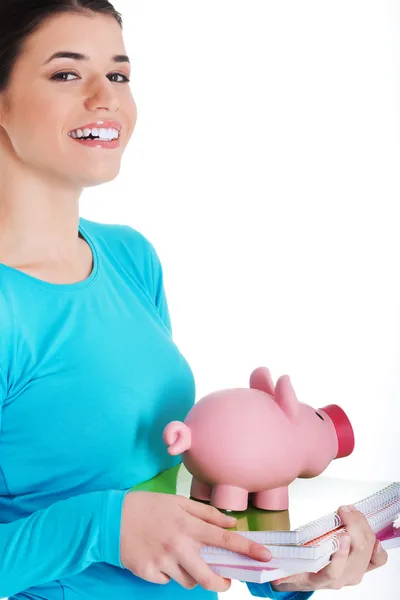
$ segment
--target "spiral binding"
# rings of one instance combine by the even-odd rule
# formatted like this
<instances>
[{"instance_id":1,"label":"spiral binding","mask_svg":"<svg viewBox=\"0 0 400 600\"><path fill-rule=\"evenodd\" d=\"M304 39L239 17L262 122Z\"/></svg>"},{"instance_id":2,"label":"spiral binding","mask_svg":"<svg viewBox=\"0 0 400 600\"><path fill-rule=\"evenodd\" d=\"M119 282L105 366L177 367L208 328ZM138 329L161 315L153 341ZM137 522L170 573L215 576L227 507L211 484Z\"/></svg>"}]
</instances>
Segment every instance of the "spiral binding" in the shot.
<instances>
[{"instance_id":1,"label":"spiral binding","mask_svg":"<svg viewBox=\"0 0 400 600\"><path fill-rule=\"evenodd\" d=\"M342 527L338 530L328 532L310 541L306 545L280 544L282 545L265 544L271 552L273 559L290 558L300 558L313 560L317 560L323 556L330 555L337 551L340 545L339 535L346 530ZM259 561L256 561L251 558L223 548L211 546L204 546L201 550L202 557L210 564L216 563L220 562L223 556L224 564L234 566L238 564L249 565L260 565ZM366 517L371 527L375 533L390 524L400 512L400 497L397 501L393 502L387 506L382 507L378 512ZM239 531L241 535L249 533L250 534L264 533L266 532L247 532ZM257 541L254 535L250 535L252 540Z\"/></svg>"},{"instance_id":2,"label":"spiral binding","mask_svg":"<svg viewBox=\"0 0 400 600\"><path fill-rule=\"evenodd\" d=\"M298 558L314 560L332 554L338 550L340 543L337 535L328 536L322 543L314 546L302 547L286 545L276 546L272 545L268 547L272 555L272 559L277 558ZM224 565L229 565L234 566L239 564L244 565L258 565L261 563L249 557L224 548L209 546L202 548L200 552L201 556L208 564L219 563L223 561Z\"/></svg>"},{"instance_id":3,"label":"spiral binding","mask_svg":"<svg viewBox=\"0 0 400 600\"><path fill-rule=\"evenodd\" d=\"M400 483L396 482L358 502L353 504L354 507L366 516L387 507L394 502L400 499ZM333 512L294 530L297 534L296 537L298 541L296 543L302 544L314 539L330 531L339 527L343 524L337 512Z\"/></svg>"},{"instance_id":4,"label":"spiral binding","mask_svg":"<svg viewBox=\"0 0 400 600\"><path fill-rule=\"evenodd\" d=\"M340 544L338 534L344 531L343 524L337 512L326 515L294 530L290 531L237 531L242 536L267 546L272 554L272 558L298 558L317 559L326 554L332 554L338 549ZM355 508L365 515L371 527L375 533L392 522L400 512L400 483L396 482L354 504ZM232 560L234 564L237 553L218 547L206 546L200 551L204 558L214 559L215 555L219 556L223 555L224 559ZM251 564L252 559L248 558L245 562ZM242 561L246 557L240 557Z\"/></svg>"},{"instance_id":5,"label":"spiral binding","mask_svg":"<svg viewBox=\"0 0 400 600\"><path fill-rule=\"evenodd\" d=\"M392 523L400 513L400 499L395 502L389 506L381 509L378 512L366 517L375 534L381 529Z\"/></svg>"}]
</instances>

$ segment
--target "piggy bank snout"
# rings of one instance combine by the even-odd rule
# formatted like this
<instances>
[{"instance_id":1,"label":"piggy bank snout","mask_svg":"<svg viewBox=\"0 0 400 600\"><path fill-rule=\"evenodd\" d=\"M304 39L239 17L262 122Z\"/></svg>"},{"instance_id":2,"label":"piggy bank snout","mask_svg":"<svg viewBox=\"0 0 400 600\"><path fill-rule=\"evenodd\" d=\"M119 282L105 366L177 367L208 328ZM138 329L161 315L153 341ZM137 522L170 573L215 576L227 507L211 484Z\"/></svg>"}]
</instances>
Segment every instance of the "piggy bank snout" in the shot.
<instances>
[{"instance_id":1,"label":"piggy bank snout","mask_svg":"<svg viewBox=\"0 0 400 600\"><path fill-rule=\"evenodd\" d=\"M327 413L334 425L338 440L338 451L336 459L349 456L353 452L355 445L355 441L354 432L350 421L346 414L340 406L332 404L320 409Z\"/></svg>"}]
</instances>

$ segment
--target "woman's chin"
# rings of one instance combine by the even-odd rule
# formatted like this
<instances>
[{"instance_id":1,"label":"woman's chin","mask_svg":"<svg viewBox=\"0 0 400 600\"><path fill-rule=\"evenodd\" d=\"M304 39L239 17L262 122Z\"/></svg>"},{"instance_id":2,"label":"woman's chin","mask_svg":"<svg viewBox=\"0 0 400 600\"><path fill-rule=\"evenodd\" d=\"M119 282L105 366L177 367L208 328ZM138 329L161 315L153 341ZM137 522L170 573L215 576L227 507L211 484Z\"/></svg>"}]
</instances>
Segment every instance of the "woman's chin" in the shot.
<instances>
[{"instance_id":1,"label":"woman's chin","mask_svg":"<svg viewBox=\"0 0 400 600\"><path fill-rule=\"evenodd\" d=\"M113 167L107 168L103 165L104 168L102 170L94 173L92 169L90 173L86 172L86 173L76 177L74 181L78 186L85 187L93 187L109 182L113 181L119 174L121 165L119 164L116 168L115 164Z\"/></svg>"}]
</instances>

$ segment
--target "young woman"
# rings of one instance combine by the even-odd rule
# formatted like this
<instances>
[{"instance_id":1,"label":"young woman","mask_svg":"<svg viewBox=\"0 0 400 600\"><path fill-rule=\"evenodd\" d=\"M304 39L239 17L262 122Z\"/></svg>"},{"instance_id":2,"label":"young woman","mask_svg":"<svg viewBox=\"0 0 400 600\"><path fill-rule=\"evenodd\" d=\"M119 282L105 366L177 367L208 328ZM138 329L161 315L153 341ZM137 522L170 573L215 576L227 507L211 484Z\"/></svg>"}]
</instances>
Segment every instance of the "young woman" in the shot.
<instances>
[{"instance_id":1,"label":"young woman","mask_svg":"<svg viewBox=\"0 0 400 600\"><path fill-rule=\"evenodd\" d=\"M195 400L194 378L189 366L173 341L160 261L153 245L138 231L126 225L107 225L79 218L79 199L83 188L115 179L119 171L122 154L134 131L137 115L129 85L130 67L123 42L121 17L107 0L9 0L0 4L0 510L0 595L14 599L71 600L214 599L231 584L212 572L199 555L200 546L210 543L266 561L264 548L226 530L232 523L218 510L180 496L127 490L180 462L167 454L161 434L168 420L183 419ZM316 576L299 576L280 586L248 585L255 596L308 598L314 589L356 584L367 570L385 563L386 553L378 554L374 536L360 513L342 513L353 543L335 554L331 564Z\"/></svg>"}]
</instances>

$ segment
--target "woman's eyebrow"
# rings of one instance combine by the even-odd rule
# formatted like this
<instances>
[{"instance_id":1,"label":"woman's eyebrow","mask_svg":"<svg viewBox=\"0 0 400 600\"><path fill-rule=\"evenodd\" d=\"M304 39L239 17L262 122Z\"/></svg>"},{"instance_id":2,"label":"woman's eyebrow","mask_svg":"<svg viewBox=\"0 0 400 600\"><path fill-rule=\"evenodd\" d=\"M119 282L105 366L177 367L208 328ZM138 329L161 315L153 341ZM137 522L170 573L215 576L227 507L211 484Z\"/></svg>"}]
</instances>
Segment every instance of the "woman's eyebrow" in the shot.
<instances>
[{"instance_id":1,"label":"woman's eyebrow","mask_svg":"<svg viewBox=\"0 0 400 600\"><path fill-rule=\"evenodd\" d=\"M55 53L48 59L43 63L45 65L55 59L60 58L67 58L77 60L83 60L87 61L91 58L86 55L79 53L68 51L59 51ZM129 57L125 55L116 55L112 57L112 61L117 63L121 63L125 62L130 63Z\"/></svg>"}]
</instances>

